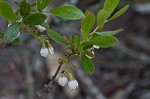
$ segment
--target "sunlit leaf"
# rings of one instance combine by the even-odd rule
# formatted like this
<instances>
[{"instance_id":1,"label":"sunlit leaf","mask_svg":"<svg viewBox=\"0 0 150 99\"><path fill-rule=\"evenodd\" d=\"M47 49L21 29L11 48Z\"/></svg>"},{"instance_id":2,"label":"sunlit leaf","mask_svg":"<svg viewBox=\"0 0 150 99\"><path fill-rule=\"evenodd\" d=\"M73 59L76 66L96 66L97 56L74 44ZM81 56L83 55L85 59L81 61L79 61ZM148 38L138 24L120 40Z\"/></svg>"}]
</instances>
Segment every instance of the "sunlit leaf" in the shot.
<instances>
[{"instance_id":1,"label":"sunlit leaf","mask_svg":"<svg viewBox=\"0 0 150 99\"><path fill-rule=\"evenodd\" d=\"M108 16L110 16L116 8L120 0L106 0L105 4L104 5L104 9L108 14Z\"/></svg>"},{"instance_id":2,"label":"sunlit leaf","mask_svg":"<svg viewBox=\"0 0 150 99\"><path fill-rule=\"evenodd\" d=\"M84 48L84 49L88 47L89 46L93 45L97 45L101 47L102 48L106 48L111 46L117 42L118 41L117 38L116 38L113 36L96 36L98 37L94 37L92 38L88 41L82 43L82 45Z\"/></svg>"},{"instance_id":3,"label":"sunlit leaf","mask_svg":"<svg viewBox=\"0 0 150 99\"><path fill-rule=\"evenodd\" d=\"M127 5L121 9L112 16L109 20L113 20L117 18L123 14L129 7L129 5Z\"/></svg>"},{"instance_id":4,"label":"sunlit leaf","mask_svg":"<svg viewBox=\"0 0 150 99\"><path fill-rule=\"evenodd\" d=\"M87 56L83 55L82 56L82 65L85 72L91 75L92 74L94 73L95 68L94 64L91 59L90 60Z\"/></svg>"},{"instance_id":5,"label":"sunlit leaf","mask_svg":"<svg viewBox=\"0 0 150 99\"><path fill-rule=\"evenodd\" d=\"M95 22L95 15L94 17L93 13L89 12L88 11L84 19L83 20L83 21L81 25L81 29L83 38L85 38L89 36L89 34L93 27Z\"/></svg>"},{"instance_id":6,"label":"sunlit leaf","mask_svg":"<svg viewBox=\"0 0 150 99\"><path fill-rule=\"evenodd\" d=\"M50 29L49 30L48 28L47 33L52 39L58 43L67 45L68 44L67 41L62 37L64 36L62 36L55 31Z\"/></svg>"},{"instance_id":7,"label":"sunlit leaf","mask_svg":"<svg viewBox=\"0 0 150 99\"><path fill-rule=\"evenodd\" d=\"M94 32L97 34L103 36L109 36L114 35L123 31L123 29L119 29L114 31L110 31L98 32Z\"/></svg>"},{"instance_id":8,"label":"sunlit leaf","mask_svg":"<svg viewBox=\"0 0 150 99\"><path fill-rule=\"evenodd\" d=\"M79 9L73 6L59 6L61 7L56 7L49 10L49 12L55 15L65 19L72 20L83 19L85 16L83 12Z\"/></svg>"},{"instance_id":9,"label":"sunlit leaf","mask_svg":"<svg viewBox=\"0 0 150 99\"><path fill-rule=\"evenodd\" d=\"M103 26L105 22L108 17L108 13L104 10L100 10L97 15L97 23L99 27L102 27Z\"/></svg>"}]
</instances>

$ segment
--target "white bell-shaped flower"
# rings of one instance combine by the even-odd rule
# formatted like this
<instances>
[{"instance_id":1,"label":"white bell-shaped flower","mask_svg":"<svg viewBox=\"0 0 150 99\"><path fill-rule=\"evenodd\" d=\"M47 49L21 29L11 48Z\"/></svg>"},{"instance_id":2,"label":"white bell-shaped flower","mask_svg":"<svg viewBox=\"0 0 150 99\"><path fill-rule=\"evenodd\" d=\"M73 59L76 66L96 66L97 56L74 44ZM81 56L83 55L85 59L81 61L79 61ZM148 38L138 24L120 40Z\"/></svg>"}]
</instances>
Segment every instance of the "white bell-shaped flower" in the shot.
<instances>
[{"instance_id":1,"label":"white bell-shaped flower","mask_svg":"<svg viewBox=\"0 0 150 99\"><path fill-rule=\"evenodd\" d=\"M54 49L55 48L51 47L50 46L49 51L51 54L54 54Z\"/></svg>"},{"instance_id":2,"label":"white bell-shaped flower","mask_svg":"<svg viewBox=\"0 0 150 99\"><path fill-rule=\"evenodd\" d=\"M66 85L68 81L67 77L63 76L59 78L58 81L59 85L64 86Z\"/></svg>"},{"instance_id":3,"label":"white bell-shaped flower","mask_svg":"<svg viewBox=\"0 0 150 99\"><path fill-rule=\"evenodd\" d=\"M36 25L36 28L43 32L44 30L45 32L46 28L40 25Z\"/></svg>"},{"instance_id":4,"label":"white bell-shaped flower","mask_svg":"<svg viewBox=\"0 0 150 99\"><path fill-rule=\"evenodd\" d=\"M72 90L77 88L78 86L78 82L76 80L72 80L68 82L68 87Z\"/></svg>"},{"instance_id":5,"label":"white bell-shaped flower","mask_svg":"<svg viewBox=\"0 0 150 99\"><path fill-rule=\"evenodd\" d=\"M12 23L8 23L8 28L11 24Z\"/></svg>"},{"instance_id":6,"label":"white bell-shaped flower","mask_svg":"<svg viewBox=\"0 0 150 99\"><path fill-rule=\"evenodd\" d=\"M91 52L95 55L94 51Z\"/></svg>"},{"instance_id":7,"label":"white bell-shaped flower","mask_svg":"<svg viewBox=\"0 0 150 99\"><path fill-rule=\"evenodd\" d=\"M48 49L46 48L41 48L40 53L42 57L47 57L48 53Z\"/></svg>"},{"instance_id":8,"label":"white bell-shaped flower","mask_svg":"<svg viewBox=\"0 0 150 99\"><path fill-rule=\"evenodd\" d=\"M97 45L93 45L93 48L97 49L101 48Z\"/></svg>"}]
</instances>

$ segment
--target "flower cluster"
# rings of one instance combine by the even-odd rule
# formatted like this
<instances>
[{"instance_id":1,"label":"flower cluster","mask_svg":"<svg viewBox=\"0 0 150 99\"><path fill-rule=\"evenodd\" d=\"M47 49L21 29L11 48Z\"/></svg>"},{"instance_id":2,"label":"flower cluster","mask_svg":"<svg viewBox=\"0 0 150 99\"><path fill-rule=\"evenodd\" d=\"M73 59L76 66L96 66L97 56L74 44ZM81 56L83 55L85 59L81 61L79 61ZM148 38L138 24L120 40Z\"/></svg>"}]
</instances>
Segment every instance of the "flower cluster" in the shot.
<instances>
[{"instance_id":1,"label":"flower cluster","mask_svg":"<svg viewBox=\"0 0 150 99\"><path fill-rule=\"evenodd\" d=\"M77 88L78 86L78 84L77 79L76 81L72 73L70 73L70 70L75 69L76 69L76 66L73 65L67 68L63 71L62 70L61 76L58 80L59 85L63 86L67 85L68 82L68 87L72 90ZM67 73L69 77L69 82L68 79L66 76Z\"/></svg>"},{"instance_id":2,"label":"flower cluster","mask_svg":"<svg viewBox=\"0 0 150 99\"><path fill-rule=\"evenodd\" d=\"M41 56L43 57L47 57L49 53L52 54L54 54L54 49L52 45L51 45L49 40L48 39L48 38L43 35L42 35L38 38L37 38L40 42L41 40L42 46L42 47L40 51ZM40 30L43 31L44 30L44 27L43 30L42 30L42 26L39 25L38 27L41 28ZM47 47L46 45L47 43Z\"/></svg>"},{"instance_id":3,"label":"flower cluster","mask_svg":"<svg viewBox=\"0 0 150 99\"><path fill-rule=\"evenodd\" d=\"M50 54L54 54L54 48L52 47L48 47L50 48L41 48L40 53L42 57L47 57L50 51Z\"/></svg>"},{"instance_id":4,"label":"flower cluster","mask_svg":"<svg viewBox=\"0 0 150 99\"><path fill-rule=\"evenodd\" d=\"M77 80L73 79L70 79L70 81L68 81L67 77L63 76L61 76L58 80L59 85L64 86L68 83L68 87L72 90L77 88L78 87L78 83Z\"/></svg>"}]
</instances>

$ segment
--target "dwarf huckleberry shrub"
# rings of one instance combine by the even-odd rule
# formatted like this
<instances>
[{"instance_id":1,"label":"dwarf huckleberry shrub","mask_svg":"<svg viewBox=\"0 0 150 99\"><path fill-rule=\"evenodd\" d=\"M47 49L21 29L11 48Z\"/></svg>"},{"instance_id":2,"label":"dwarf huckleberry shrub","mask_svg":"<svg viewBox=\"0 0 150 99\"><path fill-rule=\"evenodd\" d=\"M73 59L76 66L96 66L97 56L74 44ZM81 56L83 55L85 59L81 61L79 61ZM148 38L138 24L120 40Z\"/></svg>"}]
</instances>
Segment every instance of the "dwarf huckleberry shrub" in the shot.
<instances>
[{"instance_id":1,"label":"dwarf huckleberry shrub","mask_svg":"<svg viewBox=\"0 0 150 99\"><path fill-rule=\"evenodd\" d=\"M27 33L27 34L32 36L37 39L37 40L42 46L40 53L42 57L47 57L48 53L54 54L54 49L52 45L51 44L50 39L54 40L56 42L65 46L66 46L68 52L65 53L64 57L58 59L58 63L59 65L56 72L52 78L52 79L48 85L46 85L42 92L41 90L40 97L43 92L47 92L50 89L51 85L50 87L51 82L53 82L60 71L61 68L64 63L66 64L68 63L71 56L76 56L81 60L83 69L86 73L90 75L94 73L95 67L93 61L90 59L95 58L94 49L105 48L111 47L111 46L115 44L118 40L115 36L115 34L119 33L124 30L123 29L119 29L108 31L103 31L105 24L119 17L120 16L128 9L129 5L125 6L115 13L114 11L119 3L120 0L106 0L102 9L99 10L96 15L92 13L94 12L88 11L84 12L82 11L78 8L74 6L68 5L51 8L46 10L45 8L49 5L50 5L53 0L34 0L34 4L31 4L30 0L19 0L22 2L17 2L19 10L18 8L15 12L10 4L4 0L0 0L0 15L5 18L9 22L8 27L5 31L0 31L0 38L4 40L6 43L10 43L14 45L19 44L20 42L20 38L19 38L22 33ZM56 32L58 30L54 30L50 28L49 29L49 25L46 21L48 17L45 13L53 14L57 17L62 18L66 20L81 20L81 26L79 36L77 35L72 35L71 37L63 36ZM58 79L58 83L62 86L66 85L67 81L70 89L76 89L78 86L78 82L74 79L70 79L69 82L66 76L62 76ZM71 70L76 70L76 66L72 65L70 66L66 65L66 67L62 72L63 75L68 75L72 77ZM46 36L43 32L47 32Z\"/></svg>"}]
</instances>

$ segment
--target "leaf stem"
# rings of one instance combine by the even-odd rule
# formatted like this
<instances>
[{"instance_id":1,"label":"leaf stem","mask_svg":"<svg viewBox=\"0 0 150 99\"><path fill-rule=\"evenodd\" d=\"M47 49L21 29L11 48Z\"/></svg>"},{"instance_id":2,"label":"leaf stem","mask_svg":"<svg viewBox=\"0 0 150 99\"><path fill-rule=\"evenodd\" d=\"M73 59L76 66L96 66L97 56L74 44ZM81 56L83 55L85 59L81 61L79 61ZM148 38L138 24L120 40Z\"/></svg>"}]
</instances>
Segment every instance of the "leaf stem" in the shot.
<instances>
[{"instance_id":1,"label":"leaf stem","mask_svg":"<svg viewBox=\"0 0 150 99\"><path fill-rule=\"evenodd\" d=\"M97 26L94 31L90 33L90 36L94 34L94 33L101 27Z\"/></svg>"}]
</instances>

